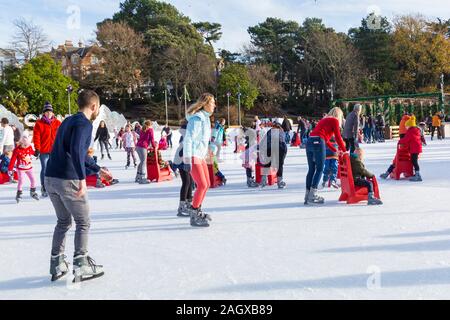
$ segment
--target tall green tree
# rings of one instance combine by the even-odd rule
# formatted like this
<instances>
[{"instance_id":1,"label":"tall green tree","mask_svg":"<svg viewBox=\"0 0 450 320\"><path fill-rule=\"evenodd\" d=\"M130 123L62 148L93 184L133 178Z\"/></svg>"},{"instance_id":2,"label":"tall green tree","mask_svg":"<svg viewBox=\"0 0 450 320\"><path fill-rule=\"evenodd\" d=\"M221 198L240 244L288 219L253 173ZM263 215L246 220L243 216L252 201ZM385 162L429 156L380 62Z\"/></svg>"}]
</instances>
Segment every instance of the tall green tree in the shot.
<instances>
[{"instance_id":1,"label":"tall green tree","mask_svg":"<svg viewBox=\"0 0 450 320\"><path fill-rule=\"evenodd\" d=\"M246 66L242 64L229 64L222 72L219 82L218 91L221 103L226 104L226 96L228 92L231 94L229 103L237 105L238 101L238 93L241 93L241 105L247 109L251 109L254 105L254 103L259 94L258 88L256 86L251 80L250 75Z\"/></svg>"},{"instance_id":2,"label":"tall green tree","mask_svg":"<svg viewBox=\"0 0 450 320\"><path fill-rule=\"evenodd\" d=\"M205 44L203 38L191 21L189 17L185 16L172 5L164 2L153 0L126 0L121 3L119 12L115 13L112 19L115 22L124 21L137 32L144 36L144 43L151 52L148 67L151 71L152 79L157 86L164 86L162 77L161 58L169 48L195 48L195 54L207 54L214 57L214 52L210 45Z\"/></svg>"},{"instance_id":3,"label":"tall green tree","mask_svg":"<svg viewBox=\"0 0 450 320\"><path fill-rule=\"evenodd\" d=\"M251 42L255 46L257 50L256 54L260 61L266 62L272 65L279 74L280 81L284 79L286 74L293 68L298 59L297 55L295 53L295 49L299 43L300 27L298 23L294 21L286 21L276 18L267 18L264 22L252 27L248 27L248 32L251 38Z\"/></svg>"},{"instance_id":4,"label":"tall green tree","mask_svg":"<svg viewBox=\"0 0 450 320\"><path fill-rule=\"evenodd\" d=\"M126 109L125 99L140 92L143 84L148 77L146 70L146 63L148 59L149 52L148 48L144 46L142 35L137 33L124 22L115 22L108 21L100 26L97 32L97 39L102 48L100 55L103 60L103 73L98 76L97 80L102 89L120 98L122 110Z\"/></svg>"},{"instance_id":5,"label":"tall green tree","mask_svg":"<svg viewBox=\"0 0 450 320\"><path fill-rule=\"evenodd\" d=\"M62 70L62 66L54 61L49 55L45 54L32 59L15 72L8 73L6 81L6 88L17 92L21 91L28 101L29 107L27 112L40 114L46 101L52 103L56 114L67 114L69 109L68 94L66 89L69 84L73 85L74 90L71 95L71 104L72 110L76 109L77 93L79 85L76 81L63 75Z\"/></svg>"},{"instance_id":6,"label":"tall green tree","mask_svg":"<svg viewBox=\"0 0 450 320\"><path fill-rule=\"evenodd\" d=\"M220 40L222 35L221 28L222 28L221 24L217 23L203 22L199 22L192 24L203 37L206 43L208 43L213 49L213 42L219 41Z\"/></svg>"},{"instance_id":7,"label":"tall green tree","mask_svg":"<svg viewBox=\"0 0 450 320\"><path fill-rule=\"evenodd\" d=\"M396 66L393 57L392 47L393 43L392 38L392 27L386 17L380 17L376 29L368 23L370 16L362 20L360 27L350 29L348 34L353 44L363 56L365 65L369 71L369 80L368 84L369 94L386 94L391 93L395 85L394 75Z\"/></svg>"}]
</instances>

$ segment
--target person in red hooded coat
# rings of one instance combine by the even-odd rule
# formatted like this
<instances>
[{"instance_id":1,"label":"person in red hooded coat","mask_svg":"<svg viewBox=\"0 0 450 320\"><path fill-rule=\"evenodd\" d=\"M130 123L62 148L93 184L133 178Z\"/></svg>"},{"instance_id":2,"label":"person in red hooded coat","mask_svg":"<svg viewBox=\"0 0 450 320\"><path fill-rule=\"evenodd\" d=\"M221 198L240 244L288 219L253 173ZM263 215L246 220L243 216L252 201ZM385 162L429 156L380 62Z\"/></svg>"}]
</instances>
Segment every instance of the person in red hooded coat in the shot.
<instances>
[{"instance_id":1,"label":"person in red hooded coat","mask_svg":"<svg viewBox=\"0 0 450 320\"><path fill-rule=\"evenodd\" d=\"M54 115L52 105L47 102L43 109L43 114L41 118L36 123L34 127L33 134L33 140L35 151L35 156L40 158L41 165L41 169L40 178L42 197L47 197L48 195L44 183L44 178L48 160L53 147L57 131L61 123Z\"/></svg>"},{"instance_id":2,"label":"person in red hooded coat","mask_svg":"<svg viewBox=\"0 0 450 320\"><path fill-rule=\"evenodd\" d=\"M418 162L419 155L422 153L422 147L421 132L420 128L418 128L416 124L416 120L414 116L413 116L404 124L407 129L405 136L401 139L400 139L399 143L408 146L411 156L411 160L415 171L415 175L409 181L422 181L420 173L420 168Z\"/></svg>"},{"instance_id":3,"label":"person in red hooded coat","mask_svg":"<svg viewBox=\"0 0 450 320\"><path fill-rule=\"evenodd\" d=\"M416 122L415 116L411 116L409 120L405 122L406 132L403 138L400 139L398 143L407 147L411 155L411 159L413 167L414 167L415 175L409 179L410 181L419 182L423 180L420 174L420 168L418 163L419 155L423 152L422 145L422 141L421 130L417 127ZM395 164L392 164L386 172L379 176L385 180L391 174L395 168Z\"/></svg>"}]
</instances>

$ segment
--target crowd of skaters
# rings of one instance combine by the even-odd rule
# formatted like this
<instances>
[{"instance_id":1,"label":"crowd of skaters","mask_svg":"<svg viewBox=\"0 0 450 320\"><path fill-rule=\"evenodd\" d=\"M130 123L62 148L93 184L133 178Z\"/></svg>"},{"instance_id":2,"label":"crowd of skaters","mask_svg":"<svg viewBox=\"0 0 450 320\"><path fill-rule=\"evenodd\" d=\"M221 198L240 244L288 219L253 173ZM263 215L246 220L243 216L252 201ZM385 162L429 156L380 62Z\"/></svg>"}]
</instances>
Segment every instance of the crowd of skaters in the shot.
<instances>
[{"instance_id":1,"label":"crowd of skaters","mask_svg":"<svg viewBox=\"0 0 450 320\"><path fill-rule=\"evenodd\" d=\"M74 262L75 281L82 281L103 275L103 267L99 265L89 256L87 247L90 224L86 178L94 173L101 184L103 178L109 179L113 184L118 182L105 167L99 167L90 147L92 136L92 123L99 114L99 97L94 91L81 90L78 100L79 112L61 122L55 117L51 103L46 103L42 111L42 116L35 124L32 142L28 135L11 126L6 118L1 120L0 142L2 149L1 170L14 180L14 169L18 172L18 187L16 199L20 201L25 177L30 180L30 196L39 200L31 161L33 155L41 161L40 185L42 197L50 197L57 217L51 252L50 272L54 281L68 273L68 265L65 254L65 238L73 217L76 224ZM284 189L283 168L293 134L300 135L301 147L305 149L308 166L304 205L322 205L326 202L319 194L320 187L340 188L337 182L338 158L345 153L349 154L355 185L368 188L368 205L379 205L383 202L374 196L373 174L364 166L364 153L360 143L384 142L385 115L378 113L375 117L362 115L362 105L356 104L346 118L340 108L334 107L319 120L298 117L298 128L295 133L291 122L286 115L282 121L262 121L256 115L252 124L240 127L244 140L244 150L241 156L249 188L265 187L272 169L276 171L278 189ZM226 141L225 119L214 120L213 115L217 103L213 95L205 93L188 109L186 118L181 122L180 131L181 137L171 166L181 177L180 200L177 216L189 218L192 227L208 227L212 217L201 208L211 185L208 165L214 164L216 173L225 184L226 179L217 167L221 159L221 150ZM135 183L150 184L147 175L147 158L150 150L172 148L172 131L168 123L162 128L160 142L156 143L152 120L146 120L142 124L136 123L134 127L129 121L121 130L113 129L117 149L123 149L127 154L126 170L131 166L131 159L136 170ZM438 112L417 125L415 115L405 113L400 124L400 144L408 146L415 173L410 181L422 181L418 161L424 142L424 125L441 140L445 135L442 126L444 115ZM111 160L111 137L105 121L101 121L95 135L94 142L99 142L102 161L106 155ZM257 164L262 167L260 183L256 183L254 172ZM386 178L396 167L392 165L381 177Z\"/></svg>"}]
</instances>

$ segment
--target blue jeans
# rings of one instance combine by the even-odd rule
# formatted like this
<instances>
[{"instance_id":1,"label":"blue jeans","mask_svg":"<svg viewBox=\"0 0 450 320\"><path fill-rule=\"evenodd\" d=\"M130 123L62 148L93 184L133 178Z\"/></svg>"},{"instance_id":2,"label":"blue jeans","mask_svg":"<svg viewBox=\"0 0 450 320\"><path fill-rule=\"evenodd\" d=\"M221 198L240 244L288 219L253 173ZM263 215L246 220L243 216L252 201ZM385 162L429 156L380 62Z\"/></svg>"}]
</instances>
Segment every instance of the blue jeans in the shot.
<instances>
[{"instance_id":1,"label":"blue jeans","mask_svg":"<svg viewBox=\"0 0 450 320\"><path fill-rule=\"evenodd\" d=\"M40 154L39 157L41 165L40 179L41 185L41 186L45 186L44 182L45 178L45 173L47 165L48 159L49 161L50 154Z\"/></svg>"},{"instance_id":2,"label":"blue jeans","mask_svg":"<svg viewBox=\"0 0 450 320\"><path fill-rule=\"evenodd\" d=\"M290 144L291 143L290 138L290 134L289 132L285 132L285 140L286 144Z\"/></svg>"},{"instance_id":3,"label":"blue jeans","mask_svg":"<svg viewBox=\"0 0 450 320\"><path fill-rule=\"evenodd\" d=\"M306 189L309 190L312 188L317 189L321 179L324 170L324 166L326 155L326 147L325 143L323 139L319 137L310 137L307 142L306 147L306 152L308 164L309 169L306 180Z\"/></svg>"},{"instance_id":4,"label":"blue jeans","mask_svg":"<svg viewBox=\"0 0 450 320\"><path fill-rule=\"evenodd\" d=\"M334 159L326 159L325 161L323 178L323 182L325 183L329 181L335 181L337 180L338 166L338 160Z\"/></svg>"}]
</instances>

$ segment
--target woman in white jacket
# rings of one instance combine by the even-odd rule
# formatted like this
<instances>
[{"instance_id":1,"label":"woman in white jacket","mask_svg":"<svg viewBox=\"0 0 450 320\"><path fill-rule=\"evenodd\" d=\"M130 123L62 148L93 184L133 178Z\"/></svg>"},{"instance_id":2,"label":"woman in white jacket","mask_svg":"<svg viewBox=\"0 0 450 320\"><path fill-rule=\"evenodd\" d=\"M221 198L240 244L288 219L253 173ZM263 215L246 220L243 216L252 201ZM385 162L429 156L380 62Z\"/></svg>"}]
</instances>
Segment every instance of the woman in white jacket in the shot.
<instances>
[{"instance_id":1,"label":"woman in white jacket","mask_svg":"<svg viewBox=\"0 0 450 320\"><path fill-rule=\"evenodd\" d=\"M191 226L202 227L208 227L209 223L210 217L202 212L201 207L207 192L210 186L210 181L208 167L206 161L209 144L211 140L211 126L210 117L213 113L216 105L214 96L208 93L203 93L197 102L190 107L187 112L187 117L188 123L185 136L183 142L183 154L184 170L190 173L197 187L193 198L192 207L190 211Z\"/></svg>"}]
</instances>

